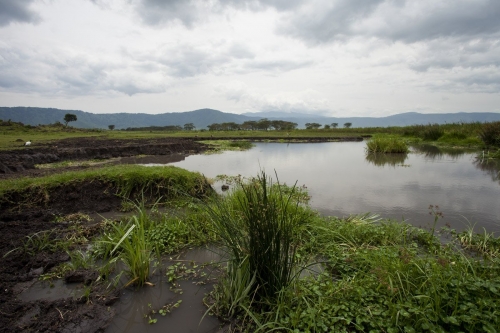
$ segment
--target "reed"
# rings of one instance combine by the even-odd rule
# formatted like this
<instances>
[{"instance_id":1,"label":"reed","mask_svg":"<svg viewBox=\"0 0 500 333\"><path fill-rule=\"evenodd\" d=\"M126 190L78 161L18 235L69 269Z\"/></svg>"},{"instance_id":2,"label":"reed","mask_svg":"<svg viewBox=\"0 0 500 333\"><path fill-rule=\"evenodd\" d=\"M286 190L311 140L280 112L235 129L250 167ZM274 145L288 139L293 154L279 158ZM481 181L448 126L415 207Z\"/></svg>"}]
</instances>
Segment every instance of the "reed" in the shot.
<instances>
[{"instance_id":1,"label":"reed","mask_svg":"<svg viewBox=\"0 0 500 333\"><path fill-rule=\"evenodd\" d=\"M207 209L215 232L229 252L232 267L248 268L249 272L239 273L245 276L255 276L255 281L252 286L252 293L256 303L265 299L274 299L281 290L290 284L296 275L297 271L298 258L295 254L297 245L295 241L304 217L296 199L296 187L294 186L285 191L278 180L276 184L262 171L256 178L247 183L240 183L238 189L232 193L230 197L223 199L216 199ZM243 264L248 259L248 265ZM233 269L234 273L239 270Z\"/></svg>"},{"instance_id":2,"label":"reed","mask_svg":"<svg viewBox=\"0 0 500 333\"><path fill-rule=\"evenodd\" d=\"M394 137L375 137L366 142L366 150L368 154L379 153L395 153L404 154L409 152L409 148L407 143L402 139Z\"/></svg>"}]
</instances>

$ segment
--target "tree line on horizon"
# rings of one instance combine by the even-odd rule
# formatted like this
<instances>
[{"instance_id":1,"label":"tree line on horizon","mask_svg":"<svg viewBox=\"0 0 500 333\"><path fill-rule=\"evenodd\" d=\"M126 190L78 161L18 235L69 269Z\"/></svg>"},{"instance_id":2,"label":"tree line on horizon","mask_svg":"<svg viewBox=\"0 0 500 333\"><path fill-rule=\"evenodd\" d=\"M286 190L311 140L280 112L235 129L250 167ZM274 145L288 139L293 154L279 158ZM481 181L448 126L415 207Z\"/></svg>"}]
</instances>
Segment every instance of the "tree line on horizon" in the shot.
<instances>
[{"instance_id":1,"label":"tree line on horizon","mask_svg":"<svg viewBox=\"0 0 500 333\"><path fill-rule=\"evenodd\" d=\"M246 121L240 124L233 122L214 123L207 125L208 131L229 131L244 130L253 131L260 130L264 131L271 130L293 130L297 129L298 124L293 122L280 120L271 120L264 118L257 121ZM129 131L139 131L143 130L158 131L180 131L184 130L189 131L197 129L193 123L186 123L184 126L176 125L159 126L137 127L129 127L124 130ZM319 129L323 126L323 129L334 129L338 127L338 123L326 124L324 125L317 123L305 123L306 129ZM349 122L344 124L344 128L350 128L353 124Z\"/></svg>"}]
</instances>

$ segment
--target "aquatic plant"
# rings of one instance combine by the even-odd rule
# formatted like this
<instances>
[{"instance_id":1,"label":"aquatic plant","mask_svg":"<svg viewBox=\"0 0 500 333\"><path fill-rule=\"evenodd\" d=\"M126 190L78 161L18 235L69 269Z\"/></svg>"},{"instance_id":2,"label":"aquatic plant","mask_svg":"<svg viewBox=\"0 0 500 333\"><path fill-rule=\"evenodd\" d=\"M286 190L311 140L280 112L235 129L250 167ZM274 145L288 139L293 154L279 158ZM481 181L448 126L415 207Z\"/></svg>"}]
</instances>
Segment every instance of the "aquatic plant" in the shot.
<instances>
[{"instance_id":1,"label":"aquatic plant","mask_svg":"<svg viewBox=\"0 0 500 333\"><path fill-rule=\"evenodd\" d=\"M247 183L240 183L238 189L227 198L214 200L213 205L207 205L207 212L210 217L215 232L229 252L230 256L230 280L238 280L233 274L241 274L245 281L255 279L250 292L257 303L267 299L274 299L282 289L288 286L296 276L298 259L295 255L297 245L295 241L304 216L295 197L295 185L285 192L277 180L276 184L262 171L256 178ZM231 299L238 299L238 295L232 295ZM241 272L247 268L249 272Z\"/></svg>"},{"instance_id":2,"label":"aquatic plant","mask_svg":"<svg viewBox=\"0 0 500 333\"><path fill-rule=\"evenodd\" d=\"M409 147L405 140L399 138L393 137L375 137L366 142L366 150L368 154L377 153L399 153L403 154L409 152Z\"/></svg>"},{"instance_id":3,"label":"aquatic plant","mask_svg":"<svg viewBox=\"0 0 500 333\"><path fill-rule=\"evenodd\" d=\"M113 255L115 251L118 251L118 256L126 266L127 272L131 279L127 284L136 284L140 286L144 285L147 281L149 277L149 271L151 262L153 259L154 249L152 244L147 241L146 232L148 221L140 216L133 216L127 225L126 231L116 243L109 255ZM116 232L121 233L123 229L121 226L114 226Z\"/></svg>"},{"instance_id":4,"label":"aquatic plant","mask_svg":"<svg viewBox=\"0 0 500 333\"><path fill-rule=\"evenodd\" d=\"M299 280L290 287L284 289L267 312L254 312L253 330L268 331L279 330L307 332L366 332L370 331L385 332L417 332L421 331L444 332L497 332L500 326L500 320L496 314L500 307L500 268L498 260L491 257L478 258L457 250L453 242L445 246L428 247L416 240L434 237L432 232L410 226L401 222L378 220L369 216L357 216L347 219L316 217L309 222L306 235L312 236L305 246L325 259L327 272ZM499 244L490 236L480 238L487 241L481 243L491 251Z\"/></svg>"}]
</instances>

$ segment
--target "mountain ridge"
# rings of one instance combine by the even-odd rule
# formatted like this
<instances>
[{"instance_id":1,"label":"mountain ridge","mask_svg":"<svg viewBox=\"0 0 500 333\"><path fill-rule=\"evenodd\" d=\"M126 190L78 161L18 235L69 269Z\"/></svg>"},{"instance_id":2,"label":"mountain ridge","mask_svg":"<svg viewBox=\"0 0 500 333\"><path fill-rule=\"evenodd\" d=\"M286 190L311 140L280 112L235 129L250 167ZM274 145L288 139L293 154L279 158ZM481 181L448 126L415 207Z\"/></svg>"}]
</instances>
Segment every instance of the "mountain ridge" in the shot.
<instances>
[{"instance_id":1,"label":"mountain ridge","mask_svg":"<svg viewBox=\"0 0 500 333\"><path fill-rule=\"evenodd\" d=\"M228 122L242 123L246 121L257 121L263 118L267 118L271 120L283 120L297 123L299 128L304 128L306 123L318 123L322 125L336 123L341 127L348 122L352 123L352 127L374 127L403 126L434 123L440 124L451 123L485 122L500 121L500 113L485 112L477 113L463 112L449 113L424 114L416 112L408 112L382 117L329 117L296 113L290 113L289 117L282 113L278 113L283 116L275 117L249 116L245 114L234 114L208 108L182 112L174 112L157 114L135 113L109 113L99 114L76 110L67 110L52 108L24 107L0 107L0 119L21 122L27 125L34 125L62 122L66 113L71 113L77 115L77 121L70 123L73 127L84 128L96 128L107 129L109 125L115 125L115 129L125 129L131 127L165 126L174 125L182 126L187 123L193 123L197 129L206 129L209 124ZM261 112L256 114L262 114L272 115L272 113Z\"/></svg>"}]
</instances>

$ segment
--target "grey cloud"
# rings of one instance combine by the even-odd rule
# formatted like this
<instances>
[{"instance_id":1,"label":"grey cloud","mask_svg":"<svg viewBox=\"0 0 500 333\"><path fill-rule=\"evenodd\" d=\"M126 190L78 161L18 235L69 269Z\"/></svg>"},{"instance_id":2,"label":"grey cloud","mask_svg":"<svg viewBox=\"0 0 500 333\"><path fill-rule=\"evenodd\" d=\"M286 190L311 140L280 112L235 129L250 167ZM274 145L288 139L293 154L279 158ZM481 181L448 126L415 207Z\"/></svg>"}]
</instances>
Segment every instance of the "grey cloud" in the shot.
<instances>
[{"instance_id":1,"label":"grey cloud","mask_svg":"<svg viewBox=\"0 0 500 333\"><path fill-rule=\"evenodd\" d=\"M425 49L419 52L416 58L409 63L409 67L415 71L424 72L432 68L441 68L448 69L460 67L461 68L479 68L486 67L500 69L500 42L495 40L474 40L467 42L463 42L453 39L441 40L431 41L425 44Z\"/></svg>"},{"instance_id":2,"label":"grey cloud","mask_svg":"<svg viewBox=\"0 0 500 333\"><path fill-rule=\"evenodd\" d=\"M500 75L499 71L477 70L473 72L463 73L454 77L449 77L442 80L444 82L428 84L425 87L430 90L435 91L458 93L479 93L496 94L500 93Z\"/></svg>"},{"instance_id":3,"label":"grey cloud","mask_svg":"<svg viewBox=\"0 0 500 333\"><path fill-rule=\"evenodd\" d=\"M192 77L209 73L219 74L223 72L237 70L242 65L246 67L247 61L252 64L255 55L251 50L244 45L239 43L232 43L227 45L221 45L208 51L204 48L191 45L180 45L170 46L162 50L159 54L152 56L135 56L131 55L134 59L138 59L142 62L155 63L160 64L165 72L172 76L183 78Z\"/></svg>"},{"instance_id":4,"label":"grey cloud","mask_svg":"<svg viewBox=\"0 0 500 333\"><path fill-rule=\"evenodd\" d=\"M29 7L35 0L0 0L0 26L6 26L13 22L34 23L40 22L41 18L36 12L32 11Z\"/></svg>"},{"instance_id":5,"label":"grey cloud","mask_svg":"<svg viewBox=\"0 0 500 333\"><path fill-rule=\"evenodd\" d=\"M441 8L429 8L430 11L413 19L407 16L407 21L403 20L386 17L389 24L377 32L380 36L411 43L416 41L450 37L466 39L485 36L494 36L499 37L500 27L500 1L494 0L489 0L485 1L449 1Z\"/></svg>"},{"instance_id":6,"label":"grey cloud","mask_svg":"<svg viewBox=\"0 0 500 333\"><path fill-rule=\"evenodd\" d=\"M253 52L243 44L239 43L235 43L230 46L228 52L232 57L240 59L250 58L254 58L255 57L255 53Z\"/></svg>"},{"instance_id":7,"label":"grey cloud","mask_svg":"<svg viewBox=\"0 0 500 333\"><path fill-rule=\"evenodd\" d=\"M222 59L217 59L217 57L207 52L201 51L189 46L182 47L179 47L176 51L168 50L157 60L162 64L168 67L168 71L172 76L181 77L191 77L207 73L213 66L220 65Z\"/></svg>"},{"instance_id":8,"label":"grey cloud","mask_svg":"<svg viewBox=\"0 0 500 333\"><path fill-rule=\"evenodd\" d=\"M343 40L347 37L356 34L351 30L359 21L373 13L375 10L384 0L338 0L333 2L324 2L324 4L317 4L314 6L305 6L297 11L289 14L285 18L281 23L279 30L282 33L313 43L321 43L339 40Z\"/></svg>"},{"instance_id":9,"label":"grey cloud","mask_svg":"<svg viewBox=\"0 0 500 333\"><path fill-rule=\"evenodd\" d=\"M198 9L194 0L141 0L136 3L136 9L143 22L148 25L156 25L178 21L182 22L186 26L191 27L194 22L202 18L202 14Z\"/></svg>"},{"instance_id":10,"label":"grey cloud","mask_svg":"<svg viewBox=\"0 0 500 333\"><path fill-rule=\"evenodd\" d=\"M245 0L219 0L219 3L223 6L229 6L237 8L243 8L252 10L256 11L265 9L271 7L281 11L289 10L297 7L305 2L307 0Z\"/></svg>"},{"instance_id":11,"label":"grey cloud","mask_svg":"<svg viewBox=\"0 0 500 333\"><path fill-rule=\"evenodd\" d=\"M309 66L314 62L310 61L297 61L278 59L280 60L257 61L253 61L249 63L246 67L247 70L253 70L257 69L261 70L279 72L289 71Z\"/></svg>"},{"instance_id":12,"label":"grey cloud","mask_svg":"<svg viewBox=\"0 0 500 333\"><path fill-rule=\"evenodd\" d=\"M281 23L279 31L311 43L324 43L344 40L354 36L374 37L409 43L439 38L458 37L468 38L478 36L493 35L498 37L500 29L500 0L467 1L462 0L452 1L372 0L339 0L332 2L326 2L322 5L311 7L304 6L300 9L289 14Z\"/></svg>"},{"instance_id":13,"label":"grey cloud","mask_svg":"<svg viewBox=\"0 0 500 333\"><path fill-rule=\"evenodd\" d=\"M0 44L0 90L23 93L36 93L48 95L73 96L118 92L130 95L141 93L157 93L164 90L163 85L151 83L143 78L145 71L135 70L128 71L123 64L119 65L93 61L84 55L76 57L60 53L55 50L49 55L41 57L30 49L22 50Z\"/></svg>"},{"instance_id":14,"label":"grey cloud","mask_svg":"<svg viewBox=\"0 0 500 333\"><path fill-rule=\"evenodd\" d=\"M135 0L135 5L137 12L145 24L154 26L178 21L191 29L198 21L206 19L212 13L221 13L227 8L232 8L256 11L261 11L271 7L279 11L286 11L297 7L307 0L217 0L209 2L202 0ZM98 0L90 0L94 2Z\"/></svg>"},{"instance_id":15,"label":"grey cloud","mask_svg":"<svg viewBox=\"0 0 500 333\"><path fill-rule=\"evenodd\" d=\"M154 93L159 93L164 92L164 89L158 87L156 88L143 88L132 82L118 82L120 83L113 84L110 88L115 91L126 94L126 95L131 96L141 93L145 93L149 94Z\"/></svg>"}]
</instances>

